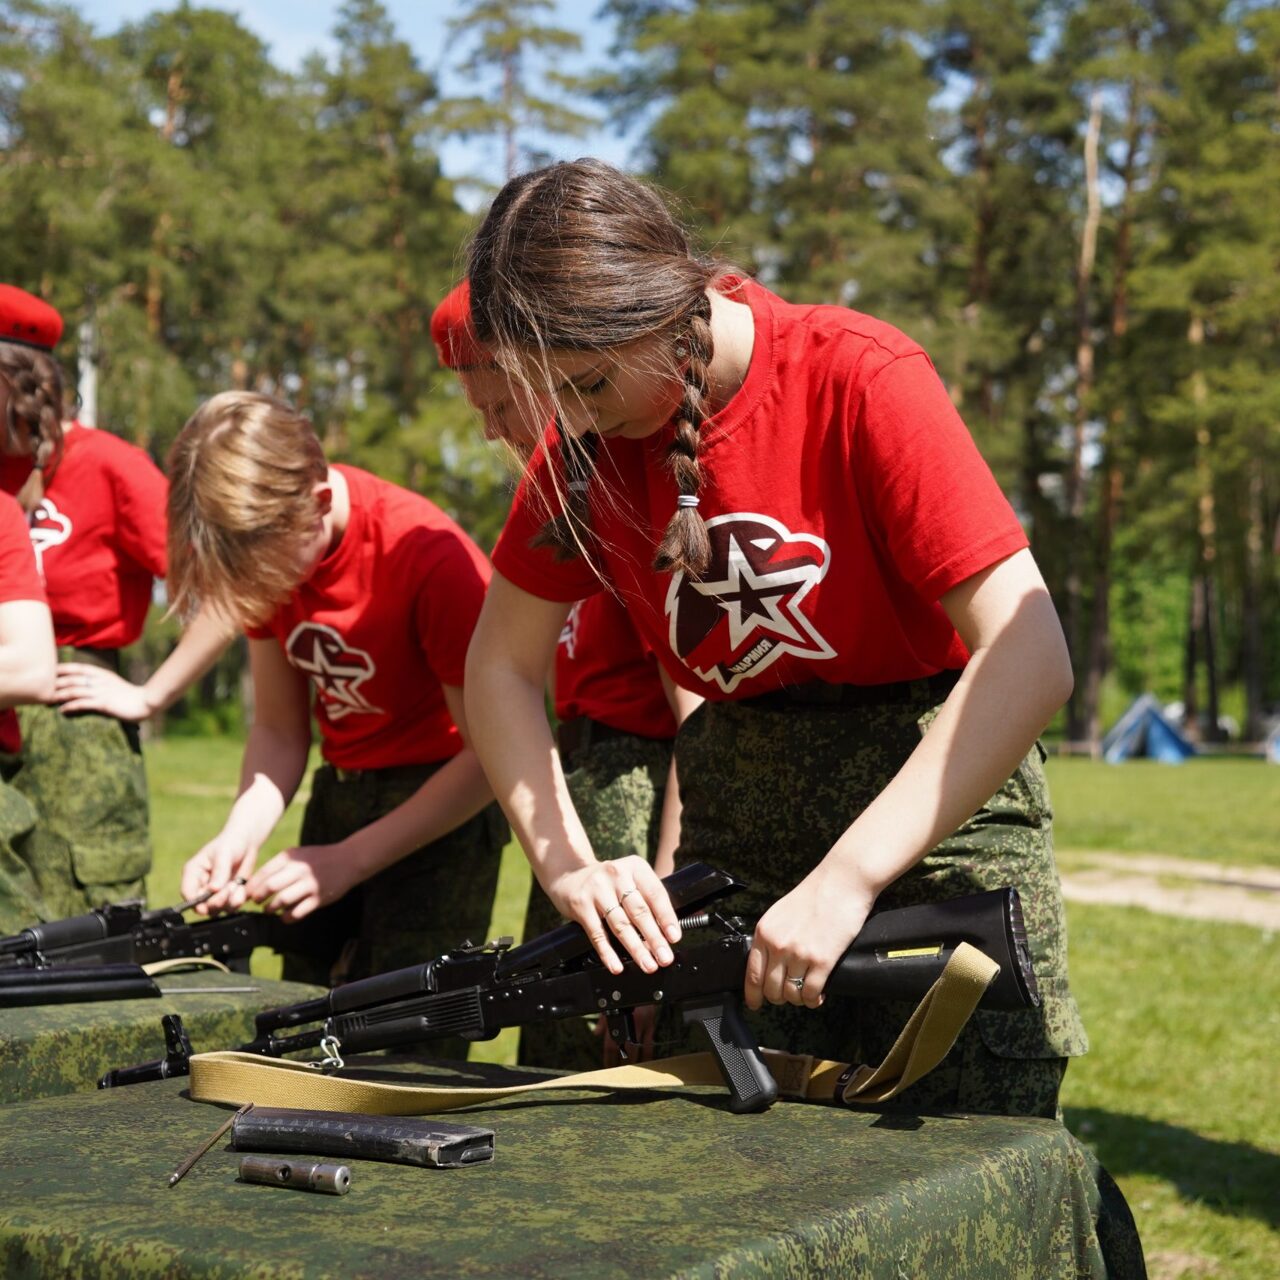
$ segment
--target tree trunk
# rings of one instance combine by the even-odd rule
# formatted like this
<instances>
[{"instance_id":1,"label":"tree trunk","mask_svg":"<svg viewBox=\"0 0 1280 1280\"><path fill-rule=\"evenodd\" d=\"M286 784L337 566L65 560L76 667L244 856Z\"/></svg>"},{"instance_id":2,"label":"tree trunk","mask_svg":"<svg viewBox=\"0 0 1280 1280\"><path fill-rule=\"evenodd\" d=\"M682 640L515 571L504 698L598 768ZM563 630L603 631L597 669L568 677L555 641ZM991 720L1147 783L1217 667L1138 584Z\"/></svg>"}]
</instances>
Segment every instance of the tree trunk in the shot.
<instances>
[{"instance_id":1,"label":"tree trunk","mask_svg":"<svg viewBox=\"0 0 1280 1280\"><path fill-rule=\"evenodd\" d=\"M1242 664L1245 698L1244 740L1257 743L1263 738L1265 720L1261 612L1265 533L1263 465L1259 454L1255 453L1248 465L1244 571L1242 589Z\"/></svg>"},{"instance_id":2,"label":"tree trunk","mask_svg":"<svg viewBox=\"0 0 1280 1280\"><path fill-rule=\"evenodd\" d=\"M1105 478L1096 518L1093 599L1081 709L1085 737L1095 758L1100 754L1102 734L1100 711L1101 688L1112 657L1109 636L1109 596L1111 580L1111 557L1114 533L1119 521L1123 474L1118 459L1119 438L1125 411L1117 405L1106 415L1104 433L1100 442L1105 460ZM1121 345L1127 331L1128 292L1127 284L1132 238L1134 174L1139 141L1141 112L1141 86L1133 81L1128 85L1125 158L1121 171L1122 189L1115 240L1109 337L1113 359L1123 359Z\"/></svg>"},{"instance_id":3,"label":"tree trunk","mask_svg":"<svg viewBox=\"0 0 1280 1280\"><path fill-rule=\"evenodd\" d=\"M1195 465L1198 490L1196 529L1197 562L1193 574L1194 607L1193 620L1203 640L1203 655L1206 668L1206 740L1213 741L1218 737L1218 688L1213 622L1213 577L1216 559L1216 517L1212 465L1212 434L1207 415L1208 388L1202 365L1205 331L1203 317L1193 310L1188 329L1188 339L1193 355L1193 370L1191 378L1191 399L1195 414ZM1185 682L1195 699L1195 641L1189 636L1188 649L1190 665ZM1187 712L1188 727L1194 734L1199 728L1189 704Z\"/></svg>"},{"instance_id":4,"label":"tree trunk","mask_svg":"<svg viewBox=\"0 0 1280 1280\"><path fill-rule=\"evenodd\" d=\"M1102 96L1098 90L1092 96L1084 149L1086 184L1086 214L1082 230L1076 280L1076 380L1072 448L1066 479L1068 518L1068 538L1066 550L1066 639L1073 669L1079 678L1084 658L1084 633L1081 561L1086 499L1085 452L1089 416L1092 405L1094 377L1094 348L1091 319L1091 286L1101 208L1098 181L1098 151L1102 114ZM1085 738L1084 684L1078 679L1067 708L1067 740L1077 743Z\"/></svg>"}]
</instances>

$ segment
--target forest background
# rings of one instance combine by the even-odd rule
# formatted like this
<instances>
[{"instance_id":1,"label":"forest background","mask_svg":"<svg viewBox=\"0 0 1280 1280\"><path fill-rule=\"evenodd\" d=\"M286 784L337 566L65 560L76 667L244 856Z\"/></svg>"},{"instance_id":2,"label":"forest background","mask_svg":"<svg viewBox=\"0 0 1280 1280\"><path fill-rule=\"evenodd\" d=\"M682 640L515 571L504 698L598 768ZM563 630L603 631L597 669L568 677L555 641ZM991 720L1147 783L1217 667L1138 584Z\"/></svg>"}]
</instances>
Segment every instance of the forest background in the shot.
<instances>
[{"instance_id":1,"label":"forest background","mask_svg":"<svg viewBox=\"0 0 1280 1280\"><path fill-rule=\"evenodd\" d=\"M1280 698L1280 368L1280 9L1248 0L606 0L598 9L615 42L597 67L569 77L561 69L582 44L548 0L457 0L432 49L414 51L376 0L344 3L322 51L287 69L235 14L186 4L99 32L71 6L0 0L0 277L48 297L69 321L60 354L68 370L92 371L81 392L98 423L149 449L158 460L199 400L231 385L282 393L311 414L330 453L431 495L488 547L502 524L511 491L506 462L483 443L454 379L438 366L426 327L431 309L462 273L466 239L494 186L484 173L445 176L440 151L461 141L499 150L507 173L581 150L575 139L604 125L635 139L628 166L671 189L701 242L792 300L849 304L896 324L923 344L1027 529L1062 614L1076 669L1076 693L1055 730L1069 742L1090 743L1138 691L1183 703L1192 736L1259 741ZM198 731L239 718L242 655L234 649L168 723ZM174 638L157 609L134 671L149 669ZM441 59L467 93L442 91Z\"/></svg>"}]
</instances>

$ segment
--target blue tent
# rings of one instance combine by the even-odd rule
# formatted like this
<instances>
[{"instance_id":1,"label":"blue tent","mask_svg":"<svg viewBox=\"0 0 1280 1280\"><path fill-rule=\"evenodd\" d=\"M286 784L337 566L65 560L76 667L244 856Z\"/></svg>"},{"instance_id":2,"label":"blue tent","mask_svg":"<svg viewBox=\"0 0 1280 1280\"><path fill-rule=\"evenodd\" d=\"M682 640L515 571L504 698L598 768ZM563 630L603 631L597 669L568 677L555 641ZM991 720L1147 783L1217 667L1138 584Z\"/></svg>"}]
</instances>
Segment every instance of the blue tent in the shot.
<instances>
[{"instance_id":1,"label":"blue tent","mask_svg":"<svg viewBox=\"0 0 1280 1280\"><path fill-rule=\"evenodd\" d=\"M1147 757L1166 763L1179 763L1196 753L1196 748L1164 714L1156 697L1148 693L1137 698L1111 729L1103 740L1103 756L1107 763L1116 764L1129 759Z\"/></svg>"}]
</instances>

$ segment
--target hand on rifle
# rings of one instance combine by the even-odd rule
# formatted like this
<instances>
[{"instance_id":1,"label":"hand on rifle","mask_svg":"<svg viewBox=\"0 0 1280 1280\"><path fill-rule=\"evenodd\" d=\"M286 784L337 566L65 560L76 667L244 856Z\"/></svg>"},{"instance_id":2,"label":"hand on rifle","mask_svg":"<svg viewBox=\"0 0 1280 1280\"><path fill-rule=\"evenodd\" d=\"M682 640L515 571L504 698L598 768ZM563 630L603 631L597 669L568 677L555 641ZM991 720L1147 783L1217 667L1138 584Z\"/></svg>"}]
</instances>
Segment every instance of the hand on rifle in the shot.
<instances>
[{"instance_id":1,"label":"hand on rifle","mask_svg":"<svg viewBox=\"0 0 1280 1280\"><path fill-rule=\"evenodd\" d=\"M757 923L746 969L744 1000L748 1008L758 1011L764 1003L801 1005L817 1009L823 1002L823 992L832 969L861 929L877 894L855 874L843 874L820 864L798 886L771 906Z\"/></svg>"},{"instance_id":2,"label":"hand on rifle","mask_svg":"<svg viewBox=\"0 0 1280 1280\"><path fill-rule=\"evenodd\" d=\"M594 862L561 874L543 888L562 915L581 924L604 964L610 973L622 973L622 966L613 943L620 943L643 973L653 973L674 960L670 944L680 941L681 933L677 918L663 884L645 859L634 855L603 862Z\"/></svg>"}]
</instances>

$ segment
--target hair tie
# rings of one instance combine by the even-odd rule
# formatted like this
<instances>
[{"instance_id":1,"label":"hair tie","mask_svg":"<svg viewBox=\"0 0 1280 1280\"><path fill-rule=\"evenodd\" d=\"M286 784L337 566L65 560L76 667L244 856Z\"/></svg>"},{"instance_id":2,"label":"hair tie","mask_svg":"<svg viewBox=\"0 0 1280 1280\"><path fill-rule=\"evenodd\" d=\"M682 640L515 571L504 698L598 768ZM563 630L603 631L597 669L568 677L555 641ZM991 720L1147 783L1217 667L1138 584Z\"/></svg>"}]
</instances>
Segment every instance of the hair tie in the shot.
<instances>
[{"instance_id":1,"label":"hair tie","mask_svg":"<svg viewBox=\"0 0 1280 1280\"><path fill-rule=\"evenodd\" d=\"M677 498L677 509L696 509L699 505L699 496L690 494L680 494Z\"/></svg>"},{"instance_id":2,"label":"hair tie","mask_svg":"<svg viewBox=\"0 0 1280 1280\"><path fill-rule=\"evenodd\" d=\"M588 491L590 487L590 481L585 479L575 479L568 482L568 491L575 493L584 493Z\"/></svg>"}]
</instances>

